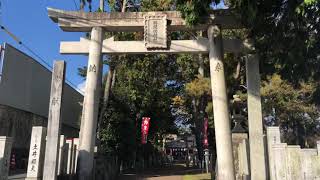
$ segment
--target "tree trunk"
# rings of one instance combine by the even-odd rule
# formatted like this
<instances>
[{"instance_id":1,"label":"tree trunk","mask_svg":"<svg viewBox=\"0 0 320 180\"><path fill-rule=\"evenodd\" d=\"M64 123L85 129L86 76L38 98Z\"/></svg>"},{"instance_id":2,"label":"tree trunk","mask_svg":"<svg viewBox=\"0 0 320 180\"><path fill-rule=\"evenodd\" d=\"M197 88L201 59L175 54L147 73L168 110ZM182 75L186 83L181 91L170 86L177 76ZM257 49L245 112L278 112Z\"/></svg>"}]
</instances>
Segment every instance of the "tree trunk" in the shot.
<instances>
[{"instance_id":1,"label":"tree trunk","mask_svg":"<svg viewBox=\"0 0 320 180\"><path fill-rule=\"evenodd\" d=\"M80 0L80 11L84 11L84 9L85 1L84 0Z\"/></svg>"},{"instance_id":2,"label":"tree trunk","mask_svg":"<svg viewBox=\"0 0 320 180\"><path fill-rule=\"evenodd\" d=\"M125 12L126 10L126 8L127 0L123 0L122 7L122 8L121 12Z\"/></svg>"},{"instance_id":3,"label":"tree trunk","mask_svg":"<svg viewBox=\"0 0 320 180\"><path fill-rule=\"evenodd\" d=\"M241 67L241 63L238 57L238 55L237 55L234 57L238 59L237 67L236 65L236 71L234 75L234 78L237 79L239 78L240 74Z\"/></svg>"},{"instance_id":4,"label":"tree trunk","mask_svg":"<svg viewBox=\"0 0 320 180\"><path fill-rule=\"evenodd\" d=\"M106 0L100 0L100 9L103 13L104 11L104 1Z\"/></svg>"}]
</instances>

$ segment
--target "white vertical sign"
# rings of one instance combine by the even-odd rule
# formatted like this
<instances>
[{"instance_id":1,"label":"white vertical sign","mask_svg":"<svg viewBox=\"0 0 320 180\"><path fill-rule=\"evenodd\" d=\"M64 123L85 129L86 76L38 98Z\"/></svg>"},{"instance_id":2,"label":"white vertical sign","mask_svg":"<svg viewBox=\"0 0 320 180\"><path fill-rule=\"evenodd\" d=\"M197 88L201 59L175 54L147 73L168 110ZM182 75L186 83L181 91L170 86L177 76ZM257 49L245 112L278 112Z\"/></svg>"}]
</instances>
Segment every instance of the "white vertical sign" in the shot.
<instances>
[{"instance_id":1,"label":"white vertical sign","mask_svg":"<svg viewBox=\"0 0 320 180\"><path fill-rule=\"evenodd\" d=\"M30 145L28 165L27 172L27 178L40 178L42 175L43 164L44 156L45 142L46 132L46 128L40 126L36 126L32 128L32 132Z\"/></svg>"}]
</instances>

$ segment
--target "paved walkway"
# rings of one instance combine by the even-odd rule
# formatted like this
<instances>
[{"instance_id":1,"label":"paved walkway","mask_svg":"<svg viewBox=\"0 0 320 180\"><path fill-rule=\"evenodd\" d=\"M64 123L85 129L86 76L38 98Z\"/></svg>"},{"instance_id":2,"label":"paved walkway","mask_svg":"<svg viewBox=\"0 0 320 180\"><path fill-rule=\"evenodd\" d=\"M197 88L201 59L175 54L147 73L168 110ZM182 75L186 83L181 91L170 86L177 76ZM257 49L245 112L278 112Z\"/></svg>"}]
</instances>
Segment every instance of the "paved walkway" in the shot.
<instances>
[{"instance_id":1,"label":"paved walkway","mask_svg":"<svg viewBox=\"0 0 320 180\"><path fill-rule=\"evenodd\" d=\"M153 169L149 169L142 172L137 173L133 172L127 172L122 175L118 180L183 180L183 176L188 174L191 175L196 174L200 174L201 170L200 169L190 168L185 167L183 164L173 164L175 165L159 168ZM9 180L24 180L26 176L26 174L21 174L19 175L11 176L10 175Z\"/></svg>"},{"instance_id":2,"label":"paved walkway","mask_svg":"<svg viewBox=\"0 0 320 180\"><path fill-rule=\"evenodd\" d=\"M146 170L142 173L143 172L138 173L130 172L125 173L121 176L120 176L119 180L183 180L183 176L189 174L196 174L201 173L201 170L192 168L186 168L184 165L180 164L175 164L175 165L156 169L152 169Z\"/></svg>"}]
</instances>

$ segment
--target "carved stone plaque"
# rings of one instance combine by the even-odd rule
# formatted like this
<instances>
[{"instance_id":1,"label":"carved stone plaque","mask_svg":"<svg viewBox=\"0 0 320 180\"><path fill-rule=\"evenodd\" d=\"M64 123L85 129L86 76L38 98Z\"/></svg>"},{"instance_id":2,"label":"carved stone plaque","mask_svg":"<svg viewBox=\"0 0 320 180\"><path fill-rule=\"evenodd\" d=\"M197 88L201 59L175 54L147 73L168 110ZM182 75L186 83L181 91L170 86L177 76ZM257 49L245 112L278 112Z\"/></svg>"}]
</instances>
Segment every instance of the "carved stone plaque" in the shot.
<instances>
[{"instance_id":1,"label":"carved stone plaque","mask_svg":"<svg viewBox=\"0 0 320 180\"><path fill-rule=\"evenodd\" d=\"M150 49L153 48L167 48L167 20L166 15L159 15L155 16L145 16L144 36L144 39L146 48Z\"/></svg>"}]
</instances>

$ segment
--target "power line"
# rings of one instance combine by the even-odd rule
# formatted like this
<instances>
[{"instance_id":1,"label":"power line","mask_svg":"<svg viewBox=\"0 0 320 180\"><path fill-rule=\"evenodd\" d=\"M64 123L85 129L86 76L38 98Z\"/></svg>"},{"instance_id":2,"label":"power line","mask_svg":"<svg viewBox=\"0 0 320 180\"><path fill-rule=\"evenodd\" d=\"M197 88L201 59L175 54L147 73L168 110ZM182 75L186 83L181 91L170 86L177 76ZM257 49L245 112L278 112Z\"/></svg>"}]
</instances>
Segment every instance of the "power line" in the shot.
<instances>
[{"instance_id":1,"label":"power line","mask_svg":"<svg viewBox=\"0 0 320 180\"><path fill-rule=\"evenodd\" d=\"M34 51L24 43L16 36L7 29L4 26L0 25L0 28L5 32L12 38L20 45L26 49L30 52L39 60L49 69L50 69L52 72L53 68L50 64ZM69 80L66 77L66 82L74 88L80 91L75 84L74 84Z\"/></svg>"}]
</instances>

